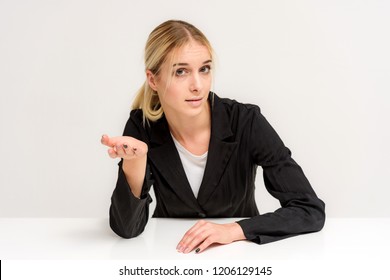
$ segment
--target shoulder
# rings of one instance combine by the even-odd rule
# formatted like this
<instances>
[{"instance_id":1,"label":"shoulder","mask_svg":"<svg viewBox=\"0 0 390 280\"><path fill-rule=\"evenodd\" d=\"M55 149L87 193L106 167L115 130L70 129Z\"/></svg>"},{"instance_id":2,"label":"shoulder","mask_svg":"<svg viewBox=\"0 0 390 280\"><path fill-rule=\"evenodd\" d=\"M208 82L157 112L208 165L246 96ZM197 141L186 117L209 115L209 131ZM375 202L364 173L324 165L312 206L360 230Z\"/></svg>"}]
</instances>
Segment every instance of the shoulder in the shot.
<instances>
[{"instance_id":1,"label":"shoulder","mask_svg":"<svg viewBox=\"0 0 390 280\"><path fill-rule=\"evenodd\" d=\"M226 116L225 120L221 122L221 130L225 126L229 126L234 136L235 141L242 143L253 159L258 165L264 165L274 163L276 159L287 158L291 152L284 146L284 143L268 121L261 113L260 107L254 104L249 104L241 103L235 100L224 98L219 98L214 105L219 106L219 110L224 111ZM219 113L217 114L224 115Z\"/></svg>"},{"instance_id":2,"label":"shoulder","mask_svg":"<svg viewBox=\"0 0 390 280\"><path fill-rule=\"evenodd\" d=\"M246 135L251 138L252 137L258 138L267 137L270 141L274 141L278 136L276 132L266 118L262 115L260 107L258 105L239 102L233 99L226 98L222 98L215 96L213 113L212 115L216 127L223 129L227 125L235 135Z\"/></svg>"},{"instance_id":3,"label":"shoulder","mask_svg":"<svg viewBox=\"0 0 390 280\"><path fill-rule=\"evenodd\" d=\"M143 114L141 109L134 109L130 111L130 114L126 123L125 130L132 130L136 128L139 129L142 127L143 123Z\"/></svg>"},{"instance_id":4,"label":"shoulder","mask_svg":"<svg viewBox=\"0 0 390 280\"><path fill-rule=\"evenodd\" d=\"M142 123L143 121L143 113L141 109L133 109L130 111L130 115L129 120L130 118L133 122L138 123Z\"/></svg>"},{"instance_id":5,"label":"shoulder","mask_svg":"<svg viewBox=\"0 0 390 280\"><path fill-rule=\"evenodd\" d=\"M166 119L164 115L159 119L155 121L149 121L145 118L142 109L134 109L130 111L130 116L126 124L124 135L132 136L138 139L147 143L151 141L158 142L164 142L169 135L170 138L169 128Z\"/></svg>"},{"instance_id":6,"label":"shoulder","mask_svg":"<svg viewBox=\"0 0 390 280\"><path fill-rule=\"evenodd\" d=\"M124 129L123 135L127 136L131 136L139 139L143 129L143 114L141 109L133 109L135 110L131 110Z\"/></svg>"},{"instance_id":7,"label":"shoulder","mask_svg":"<svg viewBox=\"0 0 390 280\"><path fill-rule=\"evenodd\" d=\"M257 117L261 116L261 110L259 106L255 104L245 103L240 102L236 100L228 98L222 98L216 95L214 97L214 106L215 112L223 111L229 119L233 120L234 119L238 119L241 121L250 120Z\"/></svg>"}]
</instances>

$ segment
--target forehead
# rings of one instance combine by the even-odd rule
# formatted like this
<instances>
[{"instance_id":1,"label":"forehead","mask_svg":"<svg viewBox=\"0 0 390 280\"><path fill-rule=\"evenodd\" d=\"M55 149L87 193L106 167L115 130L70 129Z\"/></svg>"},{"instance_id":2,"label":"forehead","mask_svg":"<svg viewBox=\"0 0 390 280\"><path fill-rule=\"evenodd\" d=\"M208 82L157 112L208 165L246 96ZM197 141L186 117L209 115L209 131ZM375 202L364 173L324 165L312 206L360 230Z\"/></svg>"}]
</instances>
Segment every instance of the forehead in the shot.
<instances>
[{"instance_id":1,"label":"forehead","mask_svg":"<svg viewBox=\"0 0 390 280\"><path fill-rule=\"evenodd\" d=\"M179 48L174 50L171 54L170 60L173 62L171 65L179 63L195 64L202 63L207 60L211 60L211 54L209 50L206 46L195 41L191 41Z\"/></svg>"}]
</instances>

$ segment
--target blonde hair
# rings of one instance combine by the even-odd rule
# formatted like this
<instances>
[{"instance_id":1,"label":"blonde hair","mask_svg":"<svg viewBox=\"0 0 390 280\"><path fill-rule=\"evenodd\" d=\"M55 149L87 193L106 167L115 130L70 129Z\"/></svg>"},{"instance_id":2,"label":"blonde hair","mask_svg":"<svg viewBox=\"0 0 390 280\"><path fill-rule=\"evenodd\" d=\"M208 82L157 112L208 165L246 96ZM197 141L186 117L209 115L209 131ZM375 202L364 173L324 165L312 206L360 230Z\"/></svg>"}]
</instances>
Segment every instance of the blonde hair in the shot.
<instances>
[{"instance_id":1,"label":"blonde hair","mask_svg":"<svg viewBox=\"0 0 390 280\"><path fill-rule=\"evenodd\" d=\"M149 36L145 48L145 70L150 70L154 75L158 74L164 62L166 61L169 54L193 40L207 47L209 50L211 57L213 53L212 48L208 40L202 32L194 26L186 22L178 20L170 20L161 24L154 29ZM142 109L144 118L148 121L156 121L162 117L163 111L157 92L150 87L146 80L137 93L132 105L132 109Z\"/></svg>"}]
</instances>

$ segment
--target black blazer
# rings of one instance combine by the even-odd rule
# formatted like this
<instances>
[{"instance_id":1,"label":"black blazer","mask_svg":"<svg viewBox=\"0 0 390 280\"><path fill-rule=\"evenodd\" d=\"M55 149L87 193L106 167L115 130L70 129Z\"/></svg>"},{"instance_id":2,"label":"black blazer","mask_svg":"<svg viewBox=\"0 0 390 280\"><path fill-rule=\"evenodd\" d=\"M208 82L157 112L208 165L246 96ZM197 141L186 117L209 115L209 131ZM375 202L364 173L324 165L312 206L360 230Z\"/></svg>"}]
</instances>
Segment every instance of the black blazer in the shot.
<instances>
[{"instance_id":1,"label":"black blazer","mask_svg":"<svg viewBox=\"0 0 390 280\"><path fill-rule=\"evenodd\" d=\"M123 135L131 136L147 143L149 149L146 174L140 200L136 198L130 190L120 163L117 183L111 199L110 216L110 227L119 235L126 238L134 237L142 233L148 220L150 198L149 189L153 185L157 202L153 217L194 217L198 218L217 217L248 217L238 221L247 239L259 243L266 243L302 233L318 231L322 229L325 219L324 204L316 195L299 165L291 158L291 154L274 130L262 115L258 106L242 104L232 100L220 98L210 92L211 114L211 135L206 166L198 197L195 197L189 184L178 153L171 137L166 118L144 125L142 110L132 110ZM257 166L262 166L265 185L270 194L280 201L281 207L274 212L260 215L255 202L255 179Z\"/></svg>"}]
</instances>

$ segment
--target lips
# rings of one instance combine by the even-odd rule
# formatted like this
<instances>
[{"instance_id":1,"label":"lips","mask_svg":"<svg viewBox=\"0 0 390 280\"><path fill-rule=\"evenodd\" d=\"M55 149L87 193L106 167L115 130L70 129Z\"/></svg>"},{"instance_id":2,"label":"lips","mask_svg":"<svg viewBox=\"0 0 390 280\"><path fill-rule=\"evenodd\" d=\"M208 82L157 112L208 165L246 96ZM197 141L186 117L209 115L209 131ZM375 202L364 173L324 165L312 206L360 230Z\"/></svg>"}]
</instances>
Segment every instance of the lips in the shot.
<instances>
[{"instance_id":1,"label":"lips","mask_svg":"<svg viewBox=\"0 0 390 280\"><path fill-rule=\"evenodd\" d=\"M197 107L201 106L203 98L201 97L195 97L197 98L192 98L184 100L190 105L190 106L194 108L199 108Z\"/></svg>"},{"instance_id":2,"label":"lips","mask_svg":"<svg viewBox=\"0 0 390 280\"><path fill-rule=\"evenodd\" d=\"M187 102L198 102L202 100L202 98L200 97L196 98L193 98L184 100Z\"/></svg>"}]
</instances>

